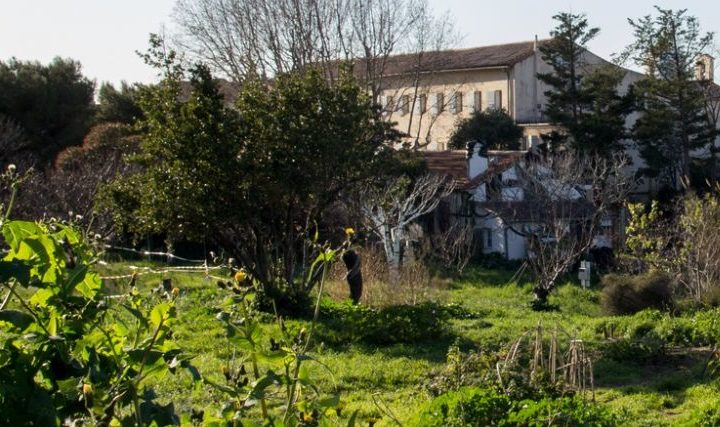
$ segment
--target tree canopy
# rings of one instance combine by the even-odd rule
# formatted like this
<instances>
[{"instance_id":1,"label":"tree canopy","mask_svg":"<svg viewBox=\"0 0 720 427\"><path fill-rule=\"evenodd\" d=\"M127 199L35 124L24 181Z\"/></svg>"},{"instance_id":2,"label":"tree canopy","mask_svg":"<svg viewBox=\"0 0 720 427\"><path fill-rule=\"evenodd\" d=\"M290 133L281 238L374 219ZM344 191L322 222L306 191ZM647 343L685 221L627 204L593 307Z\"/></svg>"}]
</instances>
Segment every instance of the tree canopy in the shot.
<instances>
[{"instance_id":1,"label":"tree canopy","mask_svg":"<svg viewBox=\"0 0 720 427\"><path fill-rule=\"evenodd\" d=\"M165 78L162 83L143 92L139 101L145 117L138 124L144 129L140 153L135 159L143 168L143 172L118 181L105 191L105 201L113 209L118 225L136 234L163 233L171 242L183 239L203 240L218 245L234 256L276 298L296 298L309 291L294 280L309 266L303 249L309 235L322 220L327 208L355 186L381 173L395 133L388 124L380 120L379 112L362 89L348 74L331 86L320 73L312 70L280 75L269 85L259 81L247 82L240 91L234 108L226 107L208 68L197 65L189 71L191 91L187 101L180 100L180 83L186 73L171 60L160 58L156 63L165 65ZM152 55L162 56L159 48Z\"/></svg>"},{"instance_id":2,"label":"tree canopy","mask_svg":"<svg viewBox=\"0 0 720 427\"><path fill-rule=\"evenodd\" d=\"M82 75L80 62L69 59L55 58L50 64L44 65L38 62L26 62L13 59L6 62L0 61L0 115L12 119L22 130L28 143L0 155L4 157L30 153L40 162L46 163L52 161L56 154L66 147L80 144L92 123L93 113L93 99L95 83Z\"/></svg>"},{"instance_id":3,"label":"tree canopy","mask_svg":"<svg viewBox=\"0 0 720 427\"><path fill-rule=\"evenodd\" d=\"M450 137L450 147L454 149L463 149L467 148L467 142L475 140L481 140L485 142L489 148L500 150L516 150L520 148L520 139L523 135L523 131L507 113L504 109L492 109L484 111L475 110L470 117L464 118L457 121L454 130Z\"/></svg>"},{"instance_id":4,"label":"tree canopy","mask_svg":"<svg viewBox=\"0 0 720 427\"><path fill-rule=\"evenodd\" d=\"M553 17L558 24L551 32L552 40L540 47L542 57L552 68L551 72L538 74L538 79L552 88L545 93L547 100L545 112L550 122L559 126L562 130L551 133L547 138L555 148L566 145L578 150L607 157L624 149L620 141L626 137L625 120L633 108L633 92L629 89L624 95L617 92L625 74L624 70L611 64L600 64L589 61L586 45L600 32L598 28L590 27L585 16L581 14L559 13Z\"/></svg>"},{"instance_id":5,"label":"tree canopy","mask_svg":"<svg viewBox=\"0 0 720 427\"><path fill-rule=\"evenodd\" d=\"M702 87L695 78L694 71L699 56L712 46L713 33L702 33L698 18L688 15L685 9L677 11L656 7L657 14L629 21L634 31L635 41L625 49L623 59L630 60L645 70L646 77L636 85L640 99L639 108L641 115L633 129L634 139L638 141L642 156L647 166L645 171L647 175L660 178L674 189L679 189L681 178L690 176L692 163L703 159L693 158L691 154L695 150L708 148L717 134L706 114Z\"/></svg>"}]
</instances>

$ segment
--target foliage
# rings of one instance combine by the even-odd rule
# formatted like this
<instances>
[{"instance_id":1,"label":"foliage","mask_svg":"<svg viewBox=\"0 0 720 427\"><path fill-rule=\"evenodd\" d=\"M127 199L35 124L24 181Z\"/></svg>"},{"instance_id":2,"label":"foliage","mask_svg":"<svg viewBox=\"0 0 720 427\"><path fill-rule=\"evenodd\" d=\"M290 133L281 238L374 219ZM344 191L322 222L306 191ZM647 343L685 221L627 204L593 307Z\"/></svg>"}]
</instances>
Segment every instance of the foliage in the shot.
<instances>
[{"instance_id":1,"label":"foliage","mask_svg":"<svg viewBox=\"0 0 720 427\"><path fill-rule=\"evenodd\" d=\"M102 84L98 93L98 101L96 116L97 121L103 123L121 123L131 125L135 123L143 118L143 112L139 104L140 93L143 87L138 84L131 85L124 81L121 84L120 89L116 89L111 83L106 83Z\"/></svg>"},{"instance_id":2,"label":"foliage","mask_svg":"<svg viewBox=\"0 0 720 427\"><path fill-rule=\"evenodd\" d=\"M146 300L133 290L124 302L115 307L127 312L132 318L123 321L112 313L109 299L100 279L89 267L96 260L92 249L72 227L57 223L41 224L9 220L2 225L2 233L9 250L0 263L0 284L9 292L0 312L0 321L3 325L0 348L0 410L3 424L20 424L30 422L46 425L58 424L63 420L84 420L103 425L113 422L144 424L153 421L160 424L173 423L174 411L172 405L162 406L154 401L154 394L147 384L149 379L160 379L182 367L189 367L188 358L171 338L175 316L174 301L180 293L174 290L158 301ZM11 299L16 308L4 308Z\"/></svg>"},{"instance_id":3,"label":"foliage","mask_svg":"<svg viewBox=\"0 0 720 427\"><path fill-rule=\"evenodd\" d=\"M643 275L635 276L608 274L602 278L603 293L602 298L602 304L605 311L610 314L617 315L633 314L644 309L653 308L663 310L672 309L675 286L673 279L668 274L658 271L653 271Z\"/></svg>"},{"instance_id":4,"label":"foliage","mask_svg":"<svg viewBox=\"0 0 720 427\"><path fill-rule=\"evenodd\" d=\"M6 62L0 61L0 91L3 95L0 99L0 116L9 117L22 128L29 144L18 147L11 147L0 154L0 164L15 161L18 156L30 156L42 164L50 163L59 151L69 146L80 144L92 121L93 107L94 83L81 74L81 67L79 63L69 59L56 58L46 65L35 62L26 62L13 59Z\"/></svg>"},{"instance_id":5,"label":"foliage","mask_svg":"<svg viewBox=\"0 0 720 427\"><path fill-rule=\"evenodd\" d=\"M652 201L648 209L642 203L631 203L627 205L630 217L625 230L626 236L626 253L636 262L640 262L639 266L632 269L644 271L651 267L661 268L662 262L666 260L671 261L666 255L670 242L667 233L668 227L659 206L658 201Z\"/></svg>"},{"instance_id":6,"label":"foliage","mask_svg":"<svg viewBox=\"0 0 720 427\"><path fill-rule=\"evenodd\" d=\"M491 388L463 388L438 397L429 403L420 416L416 425L429 427L436 426L461 427L473 425L492 426L502 425L512 407L512 403L508 397Z\"/></svg>"},{"instance_id":7,"label":"foliage","mask_svg":"<svg viewBox=\"0 0 720 427\"><path fill-rule=\"evenodd\" d=\"M657 14L629 21L634 31L635 41L626 48L622 58L631 60L646 71L645 78L637 83L641 114L633 128L633 139L639 142L641 154L647 166L644 172L649 176L656 177L673 189L679 190L682 179L689 177L695 161L705 161L692 156L693 151L706 148L715 138L715 129L710 125L706 113L702 88L694 78L694 70L699 56L712 47L713 33L702 33L698 19L688 14L685 9L675 11L656 7Z\"/></svg>"},{"instance_id":8,"label":"foliage","mask_svg":"<svg viewBox=\"0 0 720 427\"><path fill-rule=\"evenodd\" d=\"M578 397L564 397L555 399L544 399L537 401L522 401L515 404L518 411L509 415L507 425L538 427L550 425L557 426L610 426L623 425L621 418L614 414L608 409L596 404L590 403Z\"/></svg>"},{"instance_id":9,"label":"foliage","mask_svg":"<svg viewBox=\"0 0 720 427\"><path fill-rule=\"evenodd\" d=\"M503 109L493 109L484 111L475 110L470 117L459 119L455 125L454 129L449 139L449 146L454 149L466 149L469 142L478 140L483 142L489 149L498 150L516 150L520 148L519 140L522 138L523 132L522 128L518 126L510 115Z\"/></svg>"},{"instance_id":10,"label":"foliage","mask_svg":"<svg viewBox=\"0 0 720 427\"><path fill-rule=\"evenodd\" d=\"M554 132L547 136L554 149L565 144L574 149L607 158L616 153L624 150L621 141L625 136L625 120L632 111L633 105L633 95L631 89L622 95L617 92L625 74L621 68L611 65L594 64L589 61L586 46L599 32L599 28L590 28L585 16L581 14L560 13L552 17L558 24L551 32L552 39L539 47L543 60L549 64L552 69L550 73L538 73L537 78L552 88L544 94L548 99L545 112L550 122L561 127L564 131Z\"/></svg>"},{"instance_id":11,"label":"foliage","mask_svg":"<svg viewBox=\"0 0 720 427\"><path fill-rule=\"evenodd\" d=\"M712 303L718 290L718 284L720 280L720 206L720 200L714 192L709 192L701 197L690 193L679 199L675 210L670 218L659 209L657 202L653 202L647 212L641 204L629 204L630 219L626 229L627 239L627 252L626 257L630 261L629 270L634 272L658 269L676 277L686 296L696 303Z\"/></svg>"},{"instance_id":12,"label":"foliage","mask_svg":"<svg viewBox=\"0 0 720 427\"><path fill-rule=\"evenodd\" d=\"M434 399L424 410L416 425L429 426L536 426L554 425L563 426L591 425L596 426L614 426L620 424L620 419L605 408L585 401L577 397L547 398L536 400L511 401L507 396L491 388L464 388Z\"/></svg>"},{"instance_id":13,"label":"foliage","mask_svg":"<svg viewBox=\"0 0 720 427\"><path fill-rule=\"evenodd\" d=\"M386 143L391 133L357 83L348 74L331 86L317 71L278 75L271 86L258 82L248 82L239 93L235 108L226 107L207 68L198 66L190 70L191 93L186 103L179 100L180 83L185 73L175 62L174 55L164 53L160 39L154 39L146 60L166 70L162 84L143 92L140 103L146 117L140 124L144 131L141 153L136 159L143 168L141 173L118 181L107 190L105 200L112 209L118 225L136 234L163 233L170 242L185 239L214 243L237 259L281 306L303 306L317 278L307 282L295 280L304 277L315 254L309 252L308 243L327 209L344 193L379 174L389 151Z\"/></svg>"},{"instance_id":14,"label":"foliage","mask_svg":"<svg viewBox=\"0 0 720 427\"><path fill-rule=\"evenodd\" d=\"M339 415L339 395L324 396L311 377L306 366L308 362L320 363L307 352L314 330L314 321L309 331L304 327L297 330L288 329L281 318L277 319L281 335L278 341L272 337L267 341L262 331L256 298L258 287L240 274L234 282L219 282L220 287L232 291L218 310L217 319L224 323L229 341L235 348L232 359L222 368L226 384L216 383L206 378L205 382L225 395L229 400L222 408L220 419L205 418L206 422L220 421L240 425L252 425L253 419L261 419L265 423L284 426L317 425ZM333 262L334 254L329 254L322 261L328 263ZM257 414L257 406L261 412Z\"/></svg>"}]
</instances>

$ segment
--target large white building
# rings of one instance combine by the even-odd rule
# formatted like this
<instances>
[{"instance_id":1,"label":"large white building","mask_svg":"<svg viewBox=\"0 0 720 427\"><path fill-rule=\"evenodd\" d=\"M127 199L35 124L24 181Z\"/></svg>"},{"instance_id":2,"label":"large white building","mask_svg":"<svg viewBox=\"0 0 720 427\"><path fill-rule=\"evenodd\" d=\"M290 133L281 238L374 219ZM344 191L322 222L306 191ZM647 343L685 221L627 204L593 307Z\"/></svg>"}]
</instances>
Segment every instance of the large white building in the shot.
<instances>
[{"instance_id":1,"label":"large white building","mask_svg":"<svg viewBox=\"0 0 720 427\"><path fill-rule=\"evenodd\" d=\"M458 119L467 117L475 110L502 108L524 129L523 149L540 142L541 135L549 132L551 128L543 113L546 103L545 92L551 89L537 78L537 73L548 73L553 70L543 60L539 48L549 40L536 40L516 43L425 53L419 60L418 55L399 55L388 58L385 66L380 100L389 119L397 123L397 128L408 134L408 138L429 150L447 150L448 139ZM610 63L590 52L586 52L583 59L588 68ZM642 74L629 70L624 70L625 75L620 90L624 90L631 84L642 78Z\"/></svg>"}]
</instances>

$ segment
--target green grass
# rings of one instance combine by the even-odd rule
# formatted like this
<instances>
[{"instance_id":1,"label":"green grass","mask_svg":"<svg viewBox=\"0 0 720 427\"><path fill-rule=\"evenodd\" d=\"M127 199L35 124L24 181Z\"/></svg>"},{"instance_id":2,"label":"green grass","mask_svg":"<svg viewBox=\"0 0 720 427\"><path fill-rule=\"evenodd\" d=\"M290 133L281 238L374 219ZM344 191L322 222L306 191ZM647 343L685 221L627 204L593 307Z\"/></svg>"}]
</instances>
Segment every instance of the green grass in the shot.
<instances>
[{"instance_id":1,"label":"green grass","mask_svg":"<svg viewBox=\"0 0 720 427\"><path fill-rule=\"evenodd\" d=\"M432 372L443 368L448 347L457 340L463 349L499 350L539 324L547 330L557 328L571 337L584 339L590 349L598 349L605 339L601 331L604 324L632 319L603 316L599 304L599 291L595 289L584 290L571 282L559 287L549 300L558 310L537 313L529 308L532 295L530 283L508 283L514 272L473 270L464 279L453 282L448 289L442 291L442 299L449 303L457 303L480 315L475 318L449 320L447 336L438 337L430 336L420 342L379 346L363 342L333 343L318 342L312 353L320 363L310 363L310 373L322 390L340 392L345 415L357 410L362 418L379 418L378 425L395 425L394 418L405 424L432 398L425 389ZM631 425L679 425L692 422L693 413L720 405L719 383L700 378L707 353L680 348L646 364L600 358L594 365L597 401L627 415ZM166 275L182 292L177 304L179 320L174 337L184 349L196 355L193 362L204 376L220 381L222 368L233 356L233 348L226 339L222 325L215 317L215 307L221 303L225 294L217 288L214 280L204 280L200 274L170 273ZM194 385L187 374L169 377L155 387L162 400L173 403L180 414L202 408L219 409L222 399L207 387ZM137 282L141 291L148 291L160 283L160 275L142 275ZM102 267L103 276L128 272L128 263L117 263ZM307 326L307 320L287 319L289 328ZM264 327L267 339L275 333L275 325L269 324ZM125 286L122 282L116 285L120 291Z\"/></svg>"}]
</instances>

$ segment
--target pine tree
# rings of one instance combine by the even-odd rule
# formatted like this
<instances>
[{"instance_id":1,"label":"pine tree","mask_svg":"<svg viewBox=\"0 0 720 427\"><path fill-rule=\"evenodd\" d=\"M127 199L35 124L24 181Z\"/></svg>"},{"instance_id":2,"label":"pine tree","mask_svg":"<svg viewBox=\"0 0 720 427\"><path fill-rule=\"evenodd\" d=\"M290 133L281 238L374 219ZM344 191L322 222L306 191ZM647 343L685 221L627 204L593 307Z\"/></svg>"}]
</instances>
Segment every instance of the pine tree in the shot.
<instances>
[{"instance_id":1,"label":"pine tree","mask_svg":"<svg viewBox=\"0 0 720 427\"><path fill-rule=\"evenodd\" d=\"M611 64L593 64L588 62L586 45L600 32L598 28L590 27L585 16L581 14L559 13L553 17L559 24L550 32L552 39L540 47L542 59L552 67L552 72L538 74L538 79L552 88L544 94L548 97L545 113L551 123L561 128L547 136L553 148L566 147L607 157L623 149L622 139L626 137L625 120L632 110L632 90L622 95L617 92L624 76L624 70Z\"/></svg>"},{"instance_id":2,"label":"pine tree","mask_svg":"<svg viewBox=\"0 0 720 427\"><path fill-rule=\"evenodd\" d=\"M716 135L715 129L711 125L705 112L701 85L694 78L694 68L699 56L712 45L713 33L702 33L697 18L687 15L685 10L674 11L656 7L658 14L628 21L634 30L635 40L624 52L623 57L644 68L647 77L637 84L640 101L640 116L633 129L634 139L638 141L641 154L646 164L645 174L656 177L675 189L679 189L682 178L689 177L693 171L693 164L703 163L713 159L692 158L693 151L710 147Z\"/></svg>"}]
</instances>

